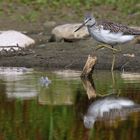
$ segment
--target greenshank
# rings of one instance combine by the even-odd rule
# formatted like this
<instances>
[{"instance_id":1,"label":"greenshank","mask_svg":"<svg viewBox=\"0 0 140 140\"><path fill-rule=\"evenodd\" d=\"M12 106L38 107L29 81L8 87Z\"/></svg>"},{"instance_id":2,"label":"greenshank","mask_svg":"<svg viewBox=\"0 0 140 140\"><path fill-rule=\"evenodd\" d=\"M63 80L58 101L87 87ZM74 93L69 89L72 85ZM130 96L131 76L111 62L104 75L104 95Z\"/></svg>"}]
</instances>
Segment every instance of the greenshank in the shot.
<instances>
[{"instance_id":1,"label":"greenshank","mask_svg":"<svg viewBox=\"0 0 140 140\"><path fill-rule=\"evenodd\" d=\"M132 40L133 40L136 35L140 35L140 30L135 30L137 29L130 28L124 25L108 21L96 21L94 17L91 15L87 15L85 19L83 23L83 24L76 29L75 32L82 28L83 26L87 26L89 34L96 40L99 42L104 43L104 45L99 45L97 49L99 49L105 47L111 49L113 52L113 57L111 70L112 72L114 68L115 58L115 52L117 52L120 50L115 49L114 46L119 44L123 44L128 42Z\"/></svg>"}]
</instances>

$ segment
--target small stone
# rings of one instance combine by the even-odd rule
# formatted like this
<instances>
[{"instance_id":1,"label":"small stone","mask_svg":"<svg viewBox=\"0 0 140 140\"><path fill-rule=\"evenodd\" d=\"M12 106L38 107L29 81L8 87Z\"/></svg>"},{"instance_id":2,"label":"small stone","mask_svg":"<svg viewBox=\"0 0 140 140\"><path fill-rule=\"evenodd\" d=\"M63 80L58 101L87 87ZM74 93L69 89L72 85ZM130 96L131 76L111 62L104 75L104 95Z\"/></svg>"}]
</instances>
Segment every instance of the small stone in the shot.
<instances>
[{"instance_id":1,"label":"small stone","mask_svg":"<svg viewBox=\"0 0 140 140\"><path fill-rule=\"evenodd\" d=\"M130 54L126 53L128 54L123 54L123 56L130 57L130 58L134 58L135 56L135 54Z\"/></svg>"},{"instance_id":2,"label":"small stone","mask_svg":"<svg viewBox=\"0 0 140 140\"><path fill-rule=\"evenodd\" d=\"M139 30L140 32L140 27L133 26L129 27L132 28L136 30Z\"/></svg>"}]
</instances>

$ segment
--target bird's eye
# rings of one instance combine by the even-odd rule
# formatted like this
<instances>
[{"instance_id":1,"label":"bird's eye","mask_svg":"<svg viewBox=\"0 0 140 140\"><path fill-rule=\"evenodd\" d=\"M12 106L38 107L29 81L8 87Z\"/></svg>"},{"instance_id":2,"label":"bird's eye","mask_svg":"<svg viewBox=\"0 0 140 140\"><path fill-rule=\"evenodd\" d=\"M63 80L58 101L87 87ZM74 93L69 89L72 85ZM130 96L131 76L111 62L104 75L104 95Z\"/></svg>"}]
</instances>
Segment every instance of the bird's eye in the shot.
<instances>
[{"instance_id":1,"label":"bird's eye","mask_svg":"<svg viewBox=\"0 0 140 140\"><path fill-rule=\"evenodd\" d=\"M90 21L91 19L92 18L87 19Z\"/></svg>"}]
</instances>

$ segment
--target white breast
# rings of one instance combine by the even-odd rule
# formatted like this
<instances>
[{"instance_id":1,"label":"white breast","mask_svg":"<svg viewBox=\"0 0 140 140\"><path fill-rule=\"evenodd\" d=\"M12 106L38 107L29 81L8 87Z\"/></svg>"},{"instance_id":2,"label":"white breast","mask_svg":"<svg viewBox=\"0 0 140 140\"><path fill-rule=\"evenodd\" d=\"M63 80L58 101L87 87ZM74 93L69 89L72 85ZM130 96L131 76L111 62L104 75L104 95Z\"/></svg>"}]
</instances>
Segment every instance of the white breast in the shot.
<instances>
[{"instance_id":1,"label":"white breast","mask_svg":"<svg viewBox=\"0 0 140 140\"><path fill-rule=\"evenodd\" d=\"M92 27L94 28L89 28L89 30L88 28L89 32L94 39L100 42L108 44L113 45L124 43L131 41L134 37L133 35L123 35L123 33L121 32L117 33L113 33L108 30L104 30L101 26L101 28Z\"/></svg>"}]
</instances>

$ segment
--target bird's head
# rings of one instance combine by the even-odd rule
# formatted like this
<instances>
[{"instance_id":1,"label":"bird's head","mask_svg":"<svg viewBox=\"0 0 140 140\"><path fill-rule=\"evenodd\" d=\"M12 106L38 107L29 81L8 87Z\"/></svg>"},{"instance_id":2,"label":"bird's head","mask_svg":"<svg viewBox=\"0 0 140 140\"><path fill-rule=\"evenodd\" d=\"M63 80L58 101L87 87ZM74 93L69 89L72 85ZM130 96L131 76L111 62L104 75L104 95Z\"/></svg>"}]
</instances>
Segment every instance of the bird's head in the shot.
<instances>
[{"instance_id":1,"label":"bird's head","mask_svg":"<svg viewBox=\"0 0 140 140\"><path fill-rule=\"evenodd\" d=\"M89 129L92 128L93 128L94 124L96 120L93 116L86 116L85 114L84 119L84 126Z\"/></svg>"},{"instance_id":2,"label":"bird's head","mask_svg":"<svg viewBox=\"0 0 140 140\"><path fill-rule=\"evenodd\" d=\"M94 15L89 14L87 15L86 16L83 23L82 22L81 26L78 27L75 31L75 32L79 30L80 29L85 26L89 26L90 27L95 25L96 23L96 21L94 17L92 16Z\"/></svg>"}]
</instances>

